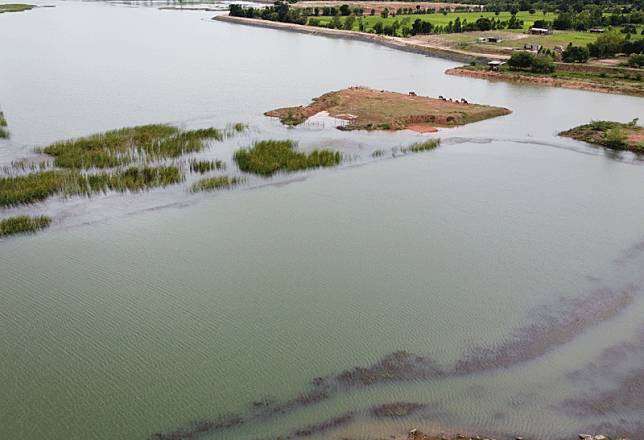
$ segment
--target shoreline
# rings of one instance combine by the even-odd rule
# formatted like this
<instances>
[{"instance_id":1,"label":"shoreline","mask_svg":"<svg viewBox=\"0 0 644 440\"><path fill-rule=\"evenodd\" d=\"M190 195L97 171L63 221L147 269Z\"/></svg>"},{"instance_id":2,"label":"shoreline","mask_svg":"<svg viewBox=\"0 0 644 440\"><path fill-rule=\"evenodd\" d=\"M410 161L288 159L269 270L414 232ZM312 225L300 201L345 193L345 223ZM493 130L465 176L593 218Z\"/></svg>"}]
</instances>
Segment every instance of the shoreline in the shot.
<instances>
[{"instance_id":1,"label":"shoreline","mask_svg":"<svg viewBox=\"0 0 644 440\"><path fill-rule=\"evenodd\" d=\"M252 18L236 17L225 15L216 15L212 20L245 25L275 29L313 35L319 35L334 38L339 38L369 42L403 51L437 57L459 62L486 61L493 59L506 60L508 56L493 54L481 54L431 45L412 44L399 37L393 37L362 32L333 29L290 23L285 23Z\"/></svg>"},{"instance_id":2,"label":"shoreline","mask_svg":"<svg viewBox=\"0 0 644 440\"><path fill-rule=\"evenodd\" d=\"M485 70L474 70L462 67L456 67L445 70L445 74L454 76L521 83L542 86L554 87L571 89L611 94L616 94L642 97L644 95L634 90L632 94L627 90L617 87L606 86L589 81L568 79L553 78L547 76L527 75L523 75L519 72L514 72L510 73L504 72Z\"/></svg>"}]
</instances>

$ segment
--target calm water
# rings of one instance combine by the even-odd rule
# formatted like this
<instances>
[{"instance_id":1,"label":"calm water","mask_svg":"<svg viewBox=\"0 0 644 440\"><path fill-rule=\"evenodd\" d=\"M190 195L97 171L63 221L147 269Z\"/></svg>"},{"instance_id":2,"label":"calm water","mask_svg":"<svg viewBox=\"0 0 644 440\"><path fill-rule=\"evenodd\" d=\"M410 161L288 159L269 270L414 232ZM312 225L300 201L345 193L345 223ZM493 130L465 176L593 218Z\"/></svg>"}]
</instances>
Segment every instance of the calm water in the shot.
<instances>
[{"instance_id":1,"label":"calm water","mask_svg":"<svg viewBox=\"0 0 644 440\"><path fill-rule=\"evenodd\" d=\"M0 69L0 105L10 125L11 141L0 141L0 164L5 165L52 141L122 126L163 121L195 128L241 121L251 125L250 133L214 146L206 155L227 158L235 148L266 137L295 137L303 148L326 146L345 148L351 159L342 168L253 182L246 188L212 195L188 196L184 186L140 195L110 195L89 200L53 200L34 209L55 216L55 225L43 234L0 241L0 439L144 439L154 432L188 428L192 421L238 412L248 421L243 426L202 438L263 438L277 435L354 410L354 422L319 436L390 434L410 428L522 432L541 438L573 433L599 422L636 426L644 417L641 399L601 414L567 414L568 400L613 389L644 359L642 274L644 229L644 168L630 156L616 157L555 135L558 131L594 119L628 120L644 116L643 99L446 77L441 73L455 63L355 42L211 22L212 12L183 12L105 3L47 2L57 7L0 16L0 39L5 42ZM329 125L312 124L289 131L261 114L270 108L307 102L324 92L352 85L456 97L511 108L513 115L438 133L444 146L430 153L369 162L372 148L399 146L423 138L415 134L343 133ZM326 400L271 417L252 417L249 403L269 397L283 402L307 390L311 379L370 364L399 349L433 358L447 369L477 347L493 353L516 341L511 363L498 360L475 371L334 390ZM367 415L369 406L396 401L424 402L426 408L405 419L379 420ZM616 314L600 317L590 309L603 300ZM629 303L614 306L611 300L627 290ZM4 217L24 208L0 211ZM607 368L605 350L614 362Z\"/></svg>"}]
</instances>

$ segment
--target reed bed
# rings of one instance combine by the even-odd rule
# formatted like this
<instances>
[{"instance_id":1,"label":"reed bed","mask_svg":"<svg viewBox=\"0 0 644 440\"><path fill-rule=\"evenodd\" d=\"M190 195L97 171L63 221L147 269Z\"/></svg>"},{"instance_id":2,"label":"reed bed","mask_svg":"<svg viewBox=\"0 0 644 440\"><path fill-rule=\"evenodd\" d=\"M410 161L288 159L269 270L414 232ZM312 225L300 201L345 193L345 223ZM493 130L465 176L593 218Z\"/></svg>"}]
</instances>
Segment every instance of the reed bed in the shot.
<instances>
[{"instance_id":1,"label":"reed bed","mask_svg":"<svg viewBox=\"0 0 644 440\"><path fill-rule=\"evenodd\" d=\"M175 127L165 124L151 124L147 125L119 129L80 138L55 143L45 148L43 152L54 157L54 164L59 167L71 169L110 168L126 165L143 156L154 159L175 158L183 154L201 151L204 147L204 141L208 139L223 140L223 134L220 130L213 128L183 131Z\"/></svg>"},{"instance_id":2,"label":"reed bed","mask_svg":"<svg viewBox=\"0 0 644 440\"><path fill-rule=\"evenodd\" d=\"M312 168L336 166L342 161L341 153L325 149L315 150L308 154L296 150L297 144L291 140L266 140L255 143L252 147L238 150L234 154L233 158L241 170L264 176L270 176L279 171L293 172Z\"/></svg>"},{"instance_id":3,"label":"reed bed","mask_svg":"<svg viewBox=\"0 0 644 440\"><path fill-rule=\"evenodd\" d=\"M217 170L225 169L226 165L223 161L219 160L209 161L192 159L189 163L191 173L199 172L197 173L203 174L210 171Z\"/></svg>"},{"instance_id":4,"label":"reed bed","mask_svg":"<svg viewBox=\"0 0 644 440\"><path fill-rule=\"evenodd\" d=\"M7 122L3 112L0 111L0 138L8 138L9 136L9 132L6 128L7 126Z\"/></svg>"},{"instance_id":5,"label":"reed bed","mask_svg":"<svg viewBox=\"0 0 644 440\"><path fill-rule=\"evenodd\" d=\"M213 191L214 190L231 188L245 182L245 178L241 177L221 176L216 176L218 177L213 177L201 179L193 184L191 187L191 192Z\"/></svg>"},{"instance_id":6,"label":"reed bed","mask_svg":"<svg viewBox=\"0 0 644 440\"><path fill-rule=\"evenodd\" d=\"M401 152L405 153L409 152L414 153L432 150L436 148L440 145L440 139L431 139L426 141L412 144L406 147L401 149Z\"/></svg>"},{"instance_id":7,"label":"reed bed","mask_svg":"<svg viewBox=\"0 0 644 440\"><path fill-rule=\"evenodd\" d=\"M50 218L46 216L39 216L35 217L27 216L15 216L0 220L0 237L19 234L30 233L34 233L49 226L51 222Z\"/></svg>"},{"instance_id":8,"label":"reed bed","mask_svg":"<svg viewBox=\"0 0 644 440\"><path fill-rule=\"evenodd\" d=\"M385 150L379 149L374 151L373 151L371 155L372 158L377 158L381 157L385 155Z\"/></svg>"},{"instance_id":9,"label":"reed bed","mask_svg":"<svg viewBox=\"0 0 644 440\"><path fill-rule=\"evenodd\" d=\"M129 191L135 192L156 187L163 187L183 181L184 176L179 168L175 166L163 166L159 167L132 167L112 173L82 174L76 170L53 170L12 177L0 178L0 207L8 207L39 202L55 195L90 195L101 192L114 191L122 192Z\"/></svg>"}]
</instances>

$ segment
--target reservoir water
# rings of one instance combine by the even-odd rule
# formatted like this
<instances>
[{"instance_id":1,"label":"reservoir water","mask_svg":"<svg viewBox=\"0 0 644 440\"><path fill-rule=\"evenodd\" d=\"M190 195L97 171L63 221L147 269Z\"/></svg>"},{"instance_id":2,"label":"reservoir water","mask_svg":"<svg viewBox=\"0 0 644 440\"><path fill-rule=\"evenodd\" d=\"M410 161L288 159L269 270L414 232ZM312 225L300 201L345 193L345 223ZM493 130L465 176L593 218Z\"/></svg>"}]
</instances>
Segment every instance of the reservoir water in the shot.
<instances>
[{"instance_id":1,"label":"reservoir water","mask_svg":"<svg viewBox=\"0 0 644 440\"><path fill-rule=\"evenodd\" d=\"M644 167L635 157L611 154L556 135L559 131L596 119L627 121L644 115L642 98L449 77L442 72L456 63L364 43L216 22L212 12L160 10L153 5L51 1L53 7L0 15L0 103L13 137L0 141L0 166L55 141L119 127L163 121L189 127L220 126L239 121L249 124L250 132L212 147L210 154L219 157L261 138L294 138L305 148L324 146L346 150L348 159L340 168L255 180L244 188L212 194L190 195L183 186L141 194L113 194L87 199L54 200L35 206L0 210L2 217L29 211L52 214L55 225L39 234L0 241L0 438L30 440L146 439L157 433L179 430L187 434L201 420L236 420L230 428L210 430L198 438L273 438L311 429L318 438L378 438L416 427L429 431L517 434L543 439L560 438L594 428L644 439L641 365L644 361ZM437 133L444 143L433 152L378 160L370 159L371 148L400 146L425 138L419 134L343 132L326 123L287 129L262 114L269 109L305 103L324 92L354 85L434 96L442 95L510 108L513 114ZM376 417L370 408L394 402L418 402L420 409L406 417ZM324 390L317 400L306 392ZM601 396L609 408L592 403Z\"/></svg>"}]
</instances>

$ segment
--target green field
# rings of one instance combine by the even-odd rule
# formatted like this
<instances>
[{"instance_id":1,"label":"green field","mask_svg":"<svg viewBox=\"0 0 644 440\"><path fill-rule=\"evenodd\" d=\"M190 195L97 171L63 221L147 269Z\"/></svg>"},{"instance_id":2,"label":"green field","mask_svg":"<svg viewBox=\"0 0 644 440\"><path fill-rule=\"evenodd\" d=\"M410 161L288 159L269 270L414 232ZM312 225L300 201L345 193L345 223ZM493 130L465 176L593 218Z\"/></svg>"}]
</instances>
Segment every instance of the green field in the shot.
<instances>
[{"instance_id":1,"label":"green field","mask_svg":"<svg viewBox=\"0 0 644 440\"><path fill-rule=\"evenodd\" d=\"M35 7L33 5L25 4L0 4L0 13L9 12L20 12L32 9Z\"/></svg>"},{"instance_id":2,"label":"green field","mask_svg":"<svg viewBox=\"0 0 644 440\"><path fill-rule=\"evenodd\" d=\"M384 19L378 15L372 16L367 15L357 18L353 25L353 30L359 30L359 20L361 19L364 23L367 31L373 28L374 24L380 21L385 25L389 25L396 20L403 25L411 26L416 19L420 19L431 23L435 26L446 26L460 16L460 21L475 22L479 17L493 18L508 22L511 16L510 12L501 12L497 15L493 12L451 12L446 14L439 13L429 14L419 14L390 16ZM534 14L524 11L517 13L517 19L524 21L524 29L530 28L535 20L545 19L546 20L553 20L556 15L551 13L545 14L539 11ZM320 20L320 25L326 25L331 21L332 17L314 17ZM345 17L340 17L342 23Z\"/></svg>"}]
</instances>

